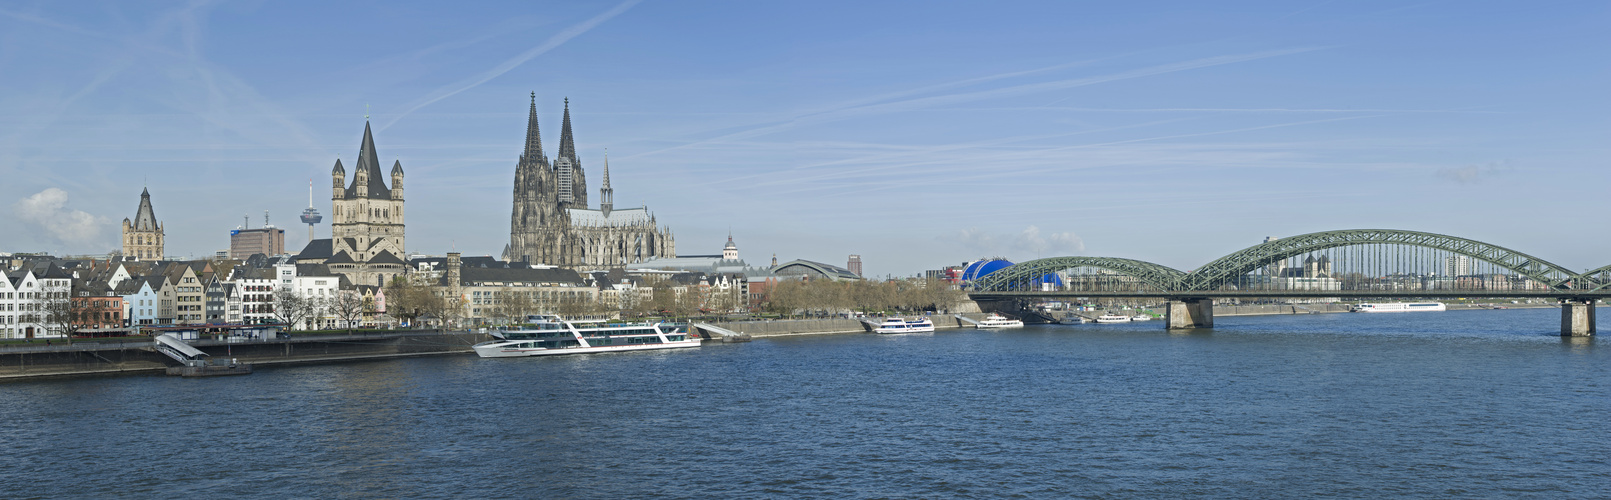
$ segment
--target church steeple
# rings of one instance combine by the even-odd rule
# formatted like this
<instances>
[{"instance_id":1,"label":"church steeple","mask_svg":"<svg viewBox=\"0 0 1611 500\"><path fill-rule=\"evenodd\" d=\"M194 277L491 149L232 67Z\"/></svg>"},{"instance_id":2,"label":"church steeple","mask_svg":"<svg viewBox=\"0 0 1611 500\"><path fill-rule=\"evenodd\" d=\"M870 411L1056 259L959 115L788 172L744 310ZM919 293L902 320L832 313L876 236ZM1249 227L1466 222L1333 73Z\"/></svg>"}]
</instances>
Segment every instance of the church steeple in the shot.
<instances>
[{"instance_id":1,"label":"church steeple","mask_svg":"<svg viewBox=\"0 0 1611 500\"><path fill-rule=\"evenodd\" d=\"M352 184L346 189L346 198L391 199L391 194L384 181L384 174L379 164L370 124L366 119L365 129L357 162L354 167L354 179Z\"/></svg>"},{"instance_id":2,"label":"church steeple","mask_svg":"<svg viewBox=\"0 0 1611 500\"><path fill-rule=\"evenodd\" d=\"M575 159L575 149L571 125L571 120L568 105L568 98L566 98L562 123L561 140L558 153L559 157Z\"/></svg>"},{"instance_id":3,"label":"church steeple","mask_svg":"<svg viewBox=\"0 0 1611 500\"><path fill-rule=\"evenodd\" d=\"M527 161L537 161L546 160L542 146L538 117L535 105L535 92L532 92L530 109L528 123L528 129L523 156Z\"/></svg>"},{"instance_id":4,"label":"church steeple","mask_svg":"<svg viewBox=\"0 0 1611 500\"><path fill-rule=\"evenodd\" d=\"M151 203L148 188L142 190L141 198L134 221L134 229L140 231L156 231L159 229Z\"/></svg>"},{"instance_id":5,"label":"church steeple","mask_svg":"<svg viewBox=\"0 0 1611 500\"><path fill-rule=\"evenodd\" d=\"M552 166L557 184L557 198L563 208L588 208L587 184L582 163L577 156L572 130L567 97L562 120L561 142Z\"/></svg>"},{"instance_id":6,"label":"church steeple","mask_svg":"<svg viewBox=\"0 0 1611 500\"><path fill-rule=\"evenodd\" d=\"M602 186L600 190L600 206L603 214L607 219L613 208L613 190L610 185L608 154L606 148L605 155L605 162L603 176Z\"/></svg>"}]
</instances>

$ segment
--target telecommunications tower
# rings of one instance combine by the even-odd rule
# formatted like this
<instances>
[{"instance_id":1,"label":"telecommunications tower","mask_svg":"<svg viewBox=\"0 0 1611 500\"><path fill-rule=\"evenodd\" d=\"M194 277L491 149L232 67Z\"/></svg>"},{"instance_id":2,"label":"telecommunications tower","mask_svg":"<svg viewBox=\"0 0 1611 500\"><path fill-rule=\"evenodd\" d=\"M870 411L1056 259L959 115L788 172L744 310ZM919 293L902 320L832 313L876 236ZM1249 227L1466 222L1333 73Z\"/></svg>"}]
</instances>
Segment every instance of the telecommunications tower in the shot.
<instances>
[{"instance_id":1,"label":"telecommunications tower","mask_svg":"<svg viewBox=\"0 0 1611 500\"><path fill-rule=\"evenodd\" d=\"M309 206L301 213L301 222L308 224L309 234L308 241L311 243L314 239L314 225L322 221L322 217L313 205L313 182L310 178L309 187Z\"/></svg>"}]
</instances>

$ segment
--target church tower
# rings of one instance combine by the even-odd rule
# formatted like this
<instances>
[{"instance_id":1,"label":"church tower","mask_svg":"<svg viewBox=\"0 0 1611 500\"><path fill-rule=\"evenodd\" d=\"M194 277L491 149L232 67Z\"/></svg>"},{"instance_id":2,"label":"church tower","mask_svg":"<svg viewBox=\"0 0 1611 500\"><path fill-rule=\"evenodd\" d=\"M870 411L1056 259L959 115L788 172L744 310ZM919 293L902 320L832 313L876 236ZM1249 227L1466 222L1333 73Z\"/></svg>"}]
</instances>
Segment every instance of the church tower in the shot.
<instances>
[{"instance_id":1,"label":"church tower","mask_svg":"<svg viewBox=\"0 0 1611 500\"><path fill-rule=\"evenodd\" d=\"M558 197L562 209L577 208L588 208L587 192L585 174L574 144L568 102L568 97L565 103L559 149L553 165L556 174Z\"/></svg>"},{"instance_id":2,"label":"church tower","mask_svg":"<svg viewBox=\"0 0 1611 500\"><path fill-rule=\"evenodd\" d=\"M403 170L399 160L390 169L391 188L386 185L387 174L382 172L369 123L367 122L350 184L343 186L347 174L339 159L332 170L332 222L331 255L325 262L333 272L346 275L353 284L382 286L392 277L402 273L405 266L403 259L405 245Z\"/></svg>"},{"instance_id":3,"label":"church tower","mask_svg":"<svg viewBox=\"0 0 1611 500\"><path fill-rule=\"evenodd\" d=\"M122 238L122 251L124 256L137 258L141 260L161 260L165 254L164 235L163 227L156 220L150 200L150 195L148 189L143 189L136 216L132 221L126 217L123 221Z\"/></svg>"}]
</instances>

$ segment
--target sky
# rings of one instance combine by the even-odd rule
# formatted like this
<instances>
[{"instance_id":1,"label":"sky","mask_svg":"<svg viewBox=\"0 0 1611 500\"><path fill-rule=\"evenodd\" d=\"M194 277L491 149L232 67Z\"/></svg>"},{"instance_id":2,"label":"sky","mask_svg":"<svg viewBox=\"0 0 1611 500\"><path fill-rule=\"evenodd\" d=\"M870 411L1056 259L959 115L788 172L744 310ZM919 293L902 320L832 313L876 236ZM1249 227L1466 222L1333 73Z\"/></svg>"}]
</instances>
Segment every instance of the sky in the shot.
<instances>
[{"instance_id":1,"label":"sky","mask_svg":"<svg viewBox=\"0 0 1611 500\"><path fill-rule=\"evenodd\" d=\"M903 276L992 255L1016 261L1070 255L1126 257L1189 270L1270 237L1352 228L1406 229L1454 235L1512 248L1576 270L1611 264L1611 234L1604 227L1611 146L1611 4L1593 1L943 2L793 2L628 0L597 2L5 2L0 14L0 252L103 253L117 248L123 218L134 218L142 186L148 187L172 256L206 256L228 247L228 231L269 214L293 253L306 244L308 227L295 221L310 197L327 219L315 231L328 238L330 169L338 158L353 165L367 115L383 165L400 160L406 173L408 252L498 256L507 242L514 170L522 145L533 91L549 156L557 149L564 98L570 99L574 132L594 205L607 153L617 207L647 206L675 234L679 255L718 254L729 233L750 264L806 259L844 266L849 254L861 255L867 276Z\"/></svg>"}]
</instances>

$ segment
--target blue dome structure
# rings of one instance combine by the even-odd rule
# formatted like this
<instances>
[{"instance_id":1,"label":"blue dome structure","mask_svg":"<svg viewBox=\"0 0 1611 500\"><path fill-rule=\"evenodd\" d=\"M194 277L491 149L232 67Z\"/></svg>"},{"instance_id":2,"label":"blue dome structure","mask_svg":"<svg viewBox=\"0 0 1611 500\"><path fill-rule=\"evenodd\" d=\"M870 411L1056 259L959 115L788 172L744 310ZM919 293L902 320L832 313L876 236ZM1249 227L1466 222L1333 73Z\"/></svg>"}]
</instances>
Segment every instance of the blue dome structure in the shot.
<instances>
[{"instance_id":1,"label":"blue dome structure","mask_svg":"<svg viewBox=\"0 0 1611 500\"><path fill-rule=\"evenodd\" d=\"M988 259L974 262L965 269L962 276L962 281L972 281L986 276L992 273L1013 265L1013 263L1004 259Z\"/></svg>"}]
</instances>

